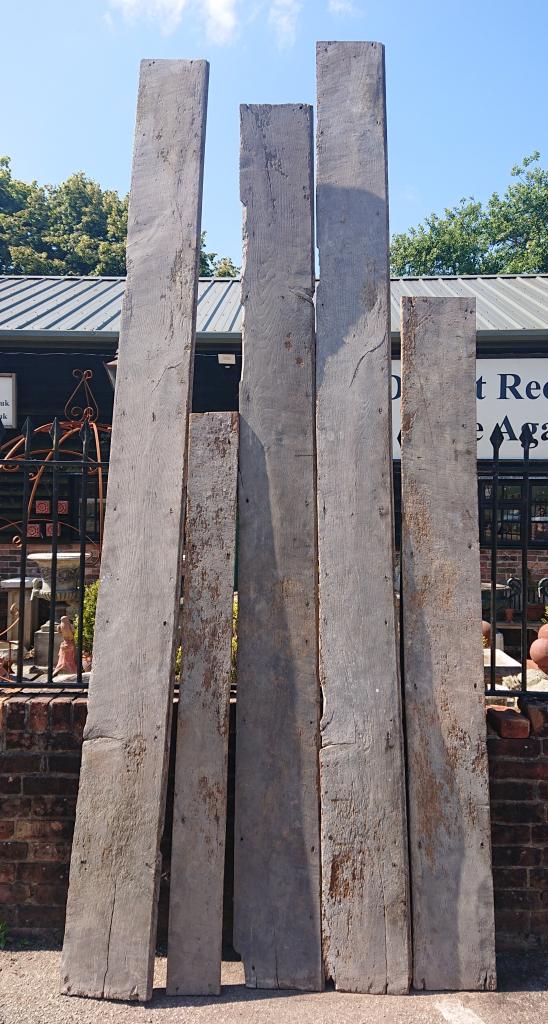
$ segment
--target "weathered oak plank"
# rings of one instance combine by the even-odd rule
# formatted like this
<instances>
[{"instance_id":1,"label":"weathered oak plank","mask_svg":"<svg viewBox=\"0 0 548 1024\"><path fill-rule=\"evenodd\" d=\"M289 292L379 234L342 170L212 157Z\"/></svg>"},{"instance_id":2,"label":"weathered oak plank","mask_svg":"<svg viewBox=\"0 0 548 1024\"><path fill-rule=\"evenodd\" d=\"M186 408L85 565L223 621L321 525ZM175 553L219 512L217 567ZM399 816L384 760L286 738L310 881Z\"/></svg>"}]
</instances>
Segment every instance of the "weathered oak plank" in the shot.
<instances>
[{"instance_id":1,"label":"weathered oak plank","mask_svg":"<svg viewBox=\"0 0 548 1024\"><path fill-rule=\"evenodd\" d=\"M393 580L393 516L391 443L388 224L384 50L379 43L318 43L317 207L320 278L317 299L317 431L320 634L320 675L324 698L320 768L322 819L322 904L325 971L339 990L404 993L409 985L408 874L401 707Z\"/></svg>"},{"instance_id":2,"label":"weathered oak plank","mask_svg":"<svg viewBox=\"0 0 548 1024\"><path fill-rule=\"evenodd\" d=\"M317 750L319 710L316 614L317 589L314 490L314 362L312 156L312 111L307 105L241 107L241 198L244 205L243 347L244 357L240 396L239 558L238 581L239 598L235 856L235 945L243 957L248 987L317 989L321 987L319 815Z\"/></svg>"},{"instance_id":3,"label":"weathered oak plank","mask_svg":"<svg viewBox=\"0 0 548 1024\"><path fill-rule=\"evenodd\" d=\"M179 698L171 863L167 983L168 994L206 995L220 993L228 740L235 545L238 450L238 417L236 413L216 412L191 416L187 499L185 576L181 642L183 652Z\"/></svg>"},{"instance_id":4,"label":"weathered oak plank","mask_svg":"<svg viewBox=\"0 0 548 1024\"><path fill-rule=\"evenodd\" d=\"M415 988L460 990L492 988L496 985L487 757L486 753L477 504L475 361L475 299L403 298L402 303L402 479L403 535L402 541L405 687L413 925L413 976Z\"/></svg>"},{"instance_id":5,"label":"weathered oak plank","mask_svg":"<svg viewBox=\"0 0 548 1024\"><path fill-rule=\"evenodd\" d=\"M61 974L63 993L141 1000L151 998L160 864L159 845L163 823L172 701L172 674L178 624L181 580L180 562L186 468L188 406L192 375L208 69L204 61L149 61L141 65L128 229L128 273L121 328L107 510L87 726L85 732Z\"/></svg>"}]
</instances>

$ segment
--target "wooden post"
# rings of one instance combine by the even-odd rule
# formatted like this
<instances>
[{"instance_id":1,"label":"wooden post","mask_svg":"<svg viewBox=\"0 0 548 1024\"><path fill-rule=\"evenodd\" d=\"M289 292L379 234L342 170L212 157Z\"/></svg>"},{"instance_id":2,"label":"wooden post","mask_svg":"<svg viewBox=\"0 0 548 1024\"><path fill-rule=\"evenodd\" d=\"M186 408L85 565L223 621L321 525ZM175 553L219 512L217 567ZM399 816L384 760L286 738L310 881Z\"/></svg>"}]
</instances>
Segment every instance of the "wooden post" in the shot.
<instances>
[{"instance_id":1,"label":"wooden post","mask_svg":"<svg viewBox=\"0 0 548 1024\"><path fill-rule=\"evenodd\" d=\"M314 309L311 107L305 106L241 106L241 198L244 205L243 345L244 357L240 396L240 446L238 580L239 597L235 855L235 944L245 963L246 983L249 987L319 989L321 984L319 813L317 756L319 704L317 671L315 506L314 501Z\"/></svg>"},{"instance_id":2,"label":"wooden post","mask_svg":"<svg viewBox=\"0 0 548 1024\"><path fill-rule=\"evenodd\" d=\"M317 425L320 633L320 674L324 698L320 776L321 781L324 966L338 990L404 993L409 985L408 871L401 708L393 577L394 568L390 382L390 325L384 49L379 43L318 43L317 211L320 277L317 300Z\"/></svg>"},{"instance_id":3,"label":"wooden post","mask_svg":"<svg viewBox=\"0 0 548 1024\"><path fill-rule=\"evenodd\" d=\"M475 300L467 298L402 298L402 486L403 532L402 542L405 686L413 921L413 984L420 989L491 989L496 985L487 757L486 753L477 503L475 360Z\"/></svg>"},{"instance_id":4,"label":"wooden post","mask_svg":"<svg viewBox=\"0 0 548 1024\"><path fill-rule=\"evenodd\" d=\"M172 702L172 680L181 586L180 562L186 467L188 406L192 377L208 69L205 61L146 60L141 67L128 229L128 272L121 327L106 522L87 726L85 731L61 973L63 993L146 1001L151 997L160 868L159 846L163 824Z\"/></svg>"},{"instance_id":5,"label":"wooden post","mask_svg":"<svg viewBox=\"0 0 548 1024\"><path fill-rule=\"evenodd\" d=\"M238 417L236 413L216 412L191 416L186 533L185 583L182 622L182 665L179 698L171 866L167 984L168 994L204 995L220 993L228 740L235 543L238 446Z\"/></svg>"}]
</instances>

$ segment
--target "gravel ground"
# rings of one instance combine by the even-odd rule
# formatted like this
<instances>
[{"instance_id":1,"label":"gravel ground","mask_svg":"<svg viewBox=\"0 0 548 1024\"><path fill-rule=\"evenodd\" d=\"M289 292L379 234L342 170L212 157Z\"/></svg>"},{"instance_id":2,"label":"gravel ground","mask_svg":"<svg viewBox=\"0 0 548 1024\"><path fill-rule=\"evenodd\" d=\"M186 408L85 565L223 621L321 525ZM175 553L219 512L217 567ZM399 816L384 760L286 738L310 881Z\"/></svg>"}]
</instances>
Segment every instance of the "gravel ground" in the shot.
<instances>
[{"instance_id":1,"label":"gravel ground","mask_svg":"<svg viewBox=\"0 0 548 1024\"><path fill-rule=\"evenodd\" d=\"M319 995L245 990L240 963L223 963L223 992L220 997L198 998L167 997L164 990L166 961L162 956L156 960L155 993L152 1002L146 1005L106 1002L58 995L59 950L6 950L0 953L0 1024L158 1024L314 1024L444 1024L545 1024L548 1020L548 957L544 954L502 958L499 964L500 992L477 994L417 994L406 997L386 997L349 995L328 991Z\"/></svg>"}]
</instances>

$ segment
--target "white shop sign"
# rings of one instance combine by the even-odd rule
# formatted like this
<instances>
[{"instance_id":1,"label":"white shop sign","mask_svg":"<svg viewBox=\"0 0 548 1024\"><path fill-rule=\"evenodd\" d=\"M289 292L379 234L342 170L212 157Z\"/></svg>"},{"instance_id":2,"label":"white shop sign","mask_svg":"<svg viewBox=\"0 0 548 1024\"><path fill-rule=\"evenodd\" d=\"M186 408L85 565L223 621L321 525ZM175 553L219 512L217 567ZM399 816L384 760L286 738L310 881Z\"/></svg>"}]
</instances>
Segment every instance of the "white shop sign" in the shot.
<instances>
[{"instance_id":1,"label":"white shop sign","mask_svg":"<svg viewBox=\"0 0 548 1024\"><path fill-rule=\"evenodd\" d=\"M501 459L519 460L524 454L519 438L523 425L528 423L536 440L530 450L530 459L548 459L548 358L477 359L476 368L477 426L477 459L492 459L492 447L488 439L498 422L505 438L500 450ZM400 446L397 438L400 431L401 365L399 360L392 363L393 458L400 459ZM429 387L426 379L425 388Z\"/></svg>"},{"instance_id":2,"label":"white shop sign","mask_svg":"<svg viewBox=\"0 0 548 1024\"><path fill-rule=\"evenodd\" d=\"M15 428L17 424L16 403L16 375L11 373L0 373L0 420L5 428Z\"/></svg>"}]
</instances>

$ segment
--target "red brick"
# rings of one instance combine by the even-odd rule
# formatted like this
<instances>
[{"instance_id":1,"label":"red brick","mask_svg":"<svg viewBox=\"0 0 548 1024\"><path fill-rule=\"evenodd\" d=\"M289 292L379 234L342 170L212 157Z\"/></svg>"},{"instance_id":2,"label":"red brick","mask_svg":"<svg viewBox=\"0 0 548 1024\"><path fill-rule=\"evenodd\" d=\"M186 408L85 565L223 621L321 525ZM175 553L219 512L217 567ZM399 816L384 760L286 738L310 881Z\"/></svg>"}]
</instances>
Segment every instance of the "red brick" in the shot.
<instances>
[{"instance_id":1,"label":"red brick","mask_svg":"<svg viewBox=\"0 0 548 1024\"><path fill-rule=\"evenodd\" d=\"M0 819L5 818L18 818L26 816L30 813L31 803L29 798L18 796L9 796L0 798Z\"/></svg>"},{"instance_id":2,"label":"red brick","mask_svg":"<svg viewBox=\"0 0 548 1024\"><path fill-rule=\"evenodd\" d=\"M510 846L505 847L494 847L492 853L492 862L495 867L508 867L512 866L531 867L540 865L542 859L540 850L532 847Z\"/></svg>"},{"instance_id":3,"label":"red brick","mask_svg":"<svg viewBox=\"0 0 548 1024\"><path fill-rule=\"evenodd\" d=\"M50 842L30 841L28 845L28 859L32 861L46 862L47 861L55 861L61 863L68 863L70 860L71 848L71 844L62 842L56 843ZM19 844L27 846L27 844Z\"/></svg>"},{"instance_id":4,"label":"red brick","mask_svg":"<svg viewBox=\"0 0 548 1024\"><path fill-rule=\"evenodd\" d=\"M522 934L528 932L531 919L530 911L509 909L501 907L495 909L495 923L496 931L515 933Z\"/></svg>"},{"instance_id":5,"label":"red brick","mask_svg":"<svg viewBox=\"0 0 548 1024\"><path fill-rule=\"evenodd\" d=\"M3 713L3 723L5 731L14 730L24 730L26 724L28 696L22 697L13 697L4 702Z\"/></svg>"},{"instance_id":6,"label":"red brick","mask_svg":"<svg viewBox=\"0 0 548 1024\"><path fill-rule=\"evenodd\" d=\"M2 775L0 778L0 794L4 795L5 794L11 795L20 793L22 788L22 781L21 776L15 775Z\"/></svg>"},{"instance_id":7,"label":"red brick","mask_svg":"<svg viewBox=\"0 0 548 1024\"><path fill-rule=\"evenodd\" d=\"M60 773L72 775L79 775L81 763L81 754L76 754L72 752L64 754L50 754L48 760L49 770L54 773Z\"/></svg>"},{"instance_id":8,"label":"red brick","mask_svg":"<svg viewBox=\"0 0 548 1024\"><path fill-rule=\"evenodd\" d=\"M5 865L12 868L15 876L15 871L18 880L39 885L45 883L60 883L67 882L69 870L68 864L62 864L51 862L46 863L24 862L20 862L15 869L15 865Z\"/></svg>"},{"instance_id":9,"label":"red brick","mask_svg":"<svg viewBox=\"0 0 548 1024\"><path fill-rule=\"evenodd\" d=\"M532 830L532 839L533 843L548 844L548 824L539 824L537 825L533 825Z\"/></svg>"},{"instance_id":10,"label":"red brick","mask_svg":"<svg viewBox=\"0 0 548 1024\"><path fill-rule=\"evenodd\" d=\"M495 757L532 758L538 757L541 751L541 741L535 737L530 737L527 739L503 739L496 736L488 737L488 749Z\"/></svg>"},{"instance_id":11,"label":"red brick","mask_svg":"<svg viewBox=\"0 0 548 1024\"><path fill-rule=\"evenodd\" d=\"M19 908L18 923L23 927L39 928L57 930L63 927L65 919L65 907L37 906L26 905Z\"/></svg>"},{"instance_id":12,"label":"red brick","mask_svg":"<svg viewBox=\"0 0 548 1024\"><path fill-rule=\"evenodd\" d=\"M31 887L30 898L31 902L46 906L58 906L65 907L67 899L68 888L68 884L39 884Z\"/></svg>"},{"instance_id":13,"label":"red brick","mask_svg":"<svg viewBox=\"0 0 548 1024\"><path fill-rule=\"evenodd\" d=\"M539 705L532 701L521 697L518 701L518 705L529 720L531 727L531 732L535 735L542 735L548 723L548 708L544 705Z\"/></svg>"},{"instance_id":14,"label":"red brick","mask_svg":"<svg viewBox=\"0 0 548 1024\"><path fill-rule=\"evenodd\" d=\"M10 929L16 926L18 922L18 918L19 908L16 906L2 905L1 919Z\"/></svg>"},{"instance_id":15,"label":"red brick","mask_svg":"<svg viewBox=\"0 0 548 1024\"><path fill-rule=\"evenodd\" d=\"M87 710L88 704L87 697L80 697L75 699L73 706L73 731L75 735L81 739L82 738L87 716Z\"/></svg>"},{"instance_id":16,"label":"red brick","mask_svg":"<svg viewBox=\"0 0 548 1024\"><path fill-rule=\"evenodd\" d=\"M40 839L58 841L72 838L74 827L74 821L64 821L54 820L50 821L41 819L18 819L15 824L15 834L18 839Z\"/></svg>"},{"instance_id":17,"label":"red brick","mask_svg":"<svg viewBox=\"0 0 548 1024\"><path fill-rule=\"evenodd\" d=\"M523 910L541 910L543 905L541 892L528 889L518 889L514 890L495 890L495 908Z\"/></svg>"},{"instance_id":18,"label":"red brick","mask_svg":"<svg viewBox=\"0 0 548 1024\"><path fill-rule=\"evenodd\" d=\"M493 879L496 890L517 889L526 888L528 884L528 873L526 868L517 867L503 868L495 867L493 871Z\"/></svg>"},{"instance_id":19,"label":"red brick","mask_svg":"<svg viewBox=\"0 0 548 1024\"><path fill-rule=\"evenodd\" d=\"M531 842L531 825L498 825L495 823L491 825L491 839L494 846L522 846Z\"/></svg>"},{"instance_id":20,"label":"red brick","mask_svg":"<svg viewBox=\"0 0 548 1024\"><path fill-rule=\"evenodd\" d=\"M36 733L42 733L48 731L48 707L52 697L35 696L29 701L28 710L28 730Z\"/></svg>"},{"instance_id":21,"label":"red brick","mask_svg":"<svg viewBox=\"0 0 548 1024\"><path fill-rule=\"evenodd\" d=\"M522 804L510 802L505 802L493 801L491 804L491 817L493 822L512 823L535 823L544 821L544 804L535 803L528 803Z\"/></svg>"},{"instance_id":22,"label":"red brick","mask_svg":"<svg viewBox=\"0 0 548 1024\"><path fill-rule=\"evenodd\" d=\"M548 802L548 782L539 782L539 799L543 800Z\"/></svg>"},{"instance_id":23,"label":"red brick","mask_svg":"<svg viewBox=\"0 0 548 1024\"><path fill-rule=\"evenodd\" d=\"M524 802L531 801L538 799L538 783L528 780L492 780L490 787L491 800L514 801Z\"/></svg>"},{"instance_id":24,"label":"red brick","mask_svg":"<svg viewBox=\"0 0 548 1024\"><path fill-rule=\"evenodd\" d=\"M47 733L37 733L26 731L11 731L5 733L6 739L6 751L32 751L30 750L41 751L47 749L48 746Z\"/></svg>"},{"instance_id":25,"label":"red brick","mask_svg":"<svg viewBox=\"0 0 548 1024\"><path fill-rule=\"evenodd\" d=\"M490 773L493 778L526 779L548 779L548 760L533 760L529 761L509 760L494 758L490 758ZM507 742L511 741L497 740L498 743Z\"/></svg>"},{"instance_id":26,"label":"red brick","mask_svg":"<svg viewBox=\"0 0 548 1024\"><path fill-rule=\"evenodd\" d=\"M52 796L36 796L32 798L31 817L48 818L74 818L76 807L76 797Z\"/></svg>"},{"instance_id":27,"label":"red brick","mask_svg":"<svg viewBox=\"0 0 548 1024\"><path fill-rule=\"evenodd\" d=\"M20 905L26 901L30 895L30 887L19 883L12 884L0 884L0 920L2 917L1 905L9 904L14 905Z\"/></svg>"},{"instance_id":28,"label":"red brick","mask_svg":"<svg viewBox=\"0 0 548 1024\"><path fill-rule=\"evenodd\" d=\"M532 868L529 873L529 883L531 888L544 890L548 895L548 869L540 867Z\"/></svg>"},{"instance_id":29,"label":"red brick","mask_svg":"<svg viewBox=\"0 0 548 1024\"><path fill-rule=\"evenodd\" d=\"M26 859L28 852L28 844L24 842L9 841L0 843L0 861L17 861Z\"/></svg>"},{"instance_id":30,"label":"red brick","mask_svg":"<svg viewBox=\"0 0 548 1024\"><path fill-rule=\"evenodd\" d=\"M0 819L0 841L4 841L13 837L15 828L14 827L14 822L9 820Z\"/></svg>"},{"instance_id":31,"label":"red brick","mask_svg":"<svg viewBox=\"0 0 548 1024\"><path fill-rule=\"evenodd\" d=\"M0 883L11 883L15 881L16 877L16 864L12 863L0 863Z\"/></svg>"},{"instance_id":32,"label":"red brick","mask_svg":"<svg viewBox=\"0 0 548 1024\"><path fill-rule=\"evenodd\" d=\"M79 781L77 777L59 776L55 776L46 773L38 775L30 775L23 778L23 793L30 795L55 795L68 796L77 794Z\"/></svg>"},{"instance_id":33,"label":"red brick","mask_svg":"<svg viewBox=\"0 0 548 1024\"><path fill-rule=\"evenodd\" d=\"M541 911L536 911L531 914L530 930L531 934L543 936L548 938L548 910Z\"/></svg>"},{"instance_id":34,"label":"red brick","mask_svg":"<svg viewBox=\"0 0 548 1024\"><path fill-rule=\"evenodd\" d=\"M54 732L70 732L72 728L71 711L73 698L67 697L54 697L51 701L49 708L51 730Z\"/></svg>"},{"instance_id":35,"label":"red brick","mask_svg":"<svg viewBox=\"0 0 548 1024\"><path fill-rule=\"evenodd\" d=\"M72 751L81 749L81 739L72 732L64 731L52 732L47 734L48 745L48 750L56 751Z\"/></svg>"},{"instance_id":36,"label":"red brick","mask_svg":"<svg viewBox=\"0 0 548 1024\"><path fill-rule=\"evenodd\" d=\"M0 755L0 773L10 774L32 772L40 772L45 767L46 763L45 756L38 753L12 753Z\"/></svg>"},{"instance_id":37,"label":"red brick","mask_svg":"<svg viewBox=\"0 0 548 1024\"><path fill-rule=\"evenodd\" d=\"M528 737L530 732L530 723L528 718L513 709L506 708L490 707L487 711L487 721L495 730L499 736L506 738L516 738L524 739Z\"/></svg>"}]
</instances>

